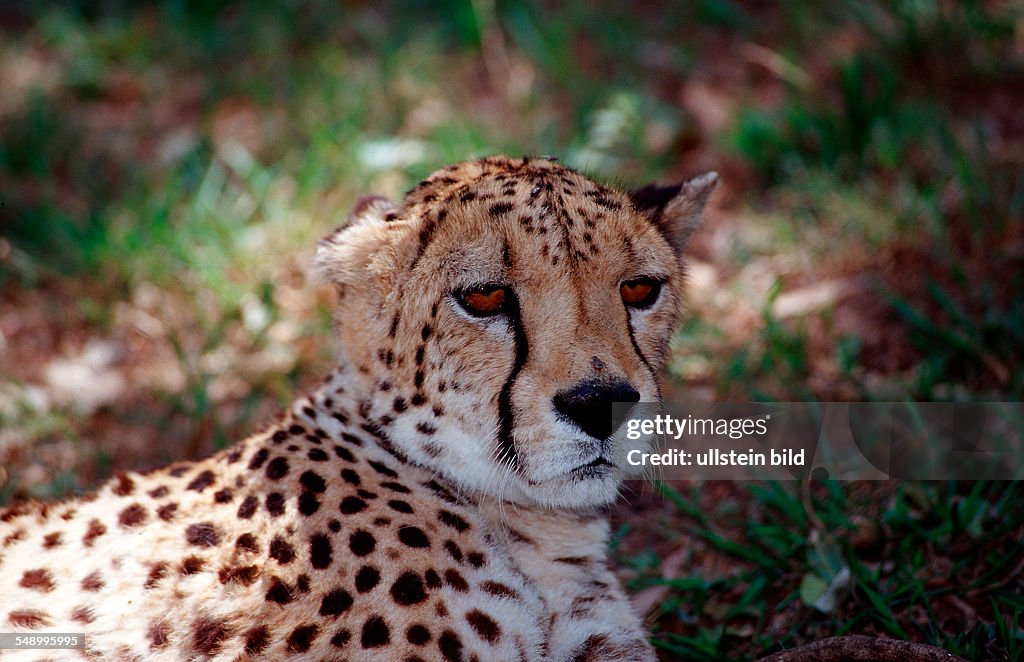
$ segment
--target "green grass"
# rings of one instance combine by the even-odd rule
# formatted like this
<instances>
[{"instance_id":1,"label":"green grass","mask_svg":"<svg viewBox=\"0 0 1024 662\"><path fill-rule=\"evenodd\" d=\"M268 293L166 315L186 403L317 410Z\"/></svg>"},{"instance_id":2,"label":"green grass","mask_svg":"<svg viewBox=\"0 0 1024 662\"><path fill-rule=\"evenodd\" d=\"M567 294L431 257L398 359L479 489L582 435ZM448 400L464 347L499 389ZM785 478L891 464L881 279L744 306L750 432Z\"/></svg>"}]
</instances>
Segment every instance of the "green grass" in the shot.
<instances>
[{"instance_id":1,"label":"green grass","mask_svg":"<svg viewBox=\"0 0 1024 662\"><path fill-rule=\"evenodd\" d=\"M1019 510L1020 486L1006 483L877 484L868 490L861 486L829 482L816 484L808 498L794 483L748 484L742 501L703 511L698 491L685 495L667 483L660 488L688 524L663 536L683 536L735 562L738 571L723 577L704 577L699 570L668 579L660 577L661 558L652 550L632 558L633 590L656 585L668 586L668 595L661 604L655 632L655 645L679 659L745 659L800 644L823 634L866 631L892 637L927 642L969 659L990 659L1002 650L1008 659L1019 659L1022 649L1020 584L1014 577L1020 557L1006 552L1020 549L1024 517ZM827 589L832 592L830 604L818 602ZM784 615L785 627L771 621L774 615ZM935 550L956 550L936 560Z\"/></svg>"}]
</instances>

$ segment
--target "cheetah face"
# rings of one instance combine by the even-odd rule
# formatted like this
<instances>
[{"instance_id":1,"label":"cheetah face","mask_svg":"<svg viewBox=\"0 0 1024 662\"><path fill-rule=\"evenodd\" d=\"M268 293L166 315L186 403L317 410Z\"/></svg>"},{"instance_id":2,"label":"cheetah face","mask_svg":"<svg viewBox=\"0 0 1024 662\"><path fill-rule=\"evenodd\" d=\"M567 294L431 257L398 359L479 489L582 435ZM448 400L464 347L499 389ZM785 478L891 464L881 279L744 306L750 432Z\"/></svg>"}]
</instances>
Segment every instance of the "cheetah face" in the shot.
<instances>
[{"instance_id":1,"label":"cheetah face","mask_svg":"<svg viewBox=\"0 0 1024 662\"><path fill-rule=\"evenodd\" d=\"M673 187L645 187L631 196L602 186L551 162L493 157L440 170L411 191L398 208L380 197L360 201L347 225L323 241L317 255L319 271L339 291L338 325L346 361L360 385L360 409L380 435L411 460L439 472L464 489L508 501L566 508L610 503L628 470L623 431L611 429L611 402L658 401L657 375L667 356L669 337L679 322L683 277L682 250L717 179L713 173Z\"/></svg>"}]
</instances>

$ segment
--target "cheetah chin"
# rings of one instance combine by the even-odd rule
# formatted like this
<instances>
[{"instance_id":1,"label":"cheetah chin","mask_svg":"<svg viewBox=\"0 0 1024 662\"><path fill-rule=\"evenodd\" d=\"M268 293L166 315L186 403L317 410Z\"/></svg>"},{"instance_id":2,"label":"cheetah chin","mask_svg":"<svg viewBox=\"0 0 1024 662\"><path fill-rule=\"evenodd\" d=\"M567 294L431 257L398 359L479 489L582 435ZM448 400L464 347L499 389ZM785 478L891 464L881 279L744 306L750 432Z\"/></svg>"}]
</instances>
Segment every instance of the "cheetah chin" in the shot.
<instances>
[{"instance_id":1,"label":"cheetah chin","mask_svg":"<svg viewBox=\"0 0 1024 662\"><path fill-rule=\"evenodd\" d=\"M346 224L320 242L314 270L337 291L337 329L342 347L339 365L313 393L299 400L266 429L203 461L178 463L146 474L121 473L93 495L57 504L20 504L0 513L0 633L84 632L83 650L0 651L6 659L267 660L654 660L654 651L607 562L608 522L600 507L613 501L627 472L625 436L610 422L611 403L655 402L670 335L680 321L684 272L683 251L718 177L712 173L672 186L648 186L628 194L603 186L549 160L491 158L446 167L418 184L399 205L377 196L359 201Z\"/></svg>"}]
</instances>

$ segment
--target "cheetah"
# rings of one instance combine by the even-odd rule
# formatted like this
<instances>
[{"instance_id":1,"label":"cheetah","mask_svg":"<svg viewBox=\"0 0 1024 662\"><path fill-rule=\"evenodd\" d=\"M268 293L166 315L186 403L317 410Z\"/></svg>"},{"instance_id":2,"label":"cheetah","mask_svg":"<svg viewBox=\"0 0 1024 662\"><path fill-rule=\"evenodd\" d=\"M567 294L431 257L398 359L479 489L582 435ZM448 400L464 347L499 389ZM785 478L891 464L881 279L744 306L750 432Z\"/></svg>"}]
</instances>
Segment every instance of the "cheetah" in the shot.
<instances>
[{"instance_id":1,"label":"cheetah","mask_svg":"<svg viewBox=\"0 0 1024 662\"><path fill-rule=\"evenodd\" d=\"M398 206L379 196L358 201L347 222L317 246L315 272L337 292L338 367L310 394L300 399L266 429L202 461L177 463L145 474L120 473L92 495L58 504L18 504L0 514L0 632L85 632L85 650L0 651L2 659L193 660L584 661L654 660L653 650L606 558L609 527L604 510L630 473L608 414L609 403L659 400L658 374L681 315L685 246L718 179L714 172L671 186L650 185L629 194L596 183L549 159L490 157L441 169L412 189Z\"/></svg>"}]
</instances>

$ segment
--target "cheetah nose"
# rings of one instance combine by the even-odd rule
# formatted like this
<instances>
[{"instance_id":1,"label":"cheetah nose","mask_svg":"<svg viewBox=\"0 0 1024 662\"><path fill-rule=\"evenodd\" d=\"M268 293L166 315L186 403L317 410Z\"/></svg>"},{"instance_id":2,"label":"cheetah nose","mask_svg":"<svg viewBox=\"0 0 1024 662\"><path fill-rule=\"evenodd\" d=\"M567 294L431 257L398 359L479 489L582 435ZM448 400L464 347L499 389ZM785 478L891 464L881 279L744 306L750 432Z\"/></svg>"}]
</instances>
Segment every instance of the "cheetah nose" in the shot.
<instances>
[{"instance_id":1,"label":"cheetah nose","mask_svg":"<svg viewBox=\"0 0 1024 662\"><path fill-rule=\"evenodd\" d=\"M613 423L612 404L617 402L626 403L634 403L639 401L641 394L627 382L622 380L593 380L580 383L568 390L557 393L552 400L557 411L568 418L587 434L600 440L604 440L611 436L619 425Z\"/></svg>"}]
</instances>

